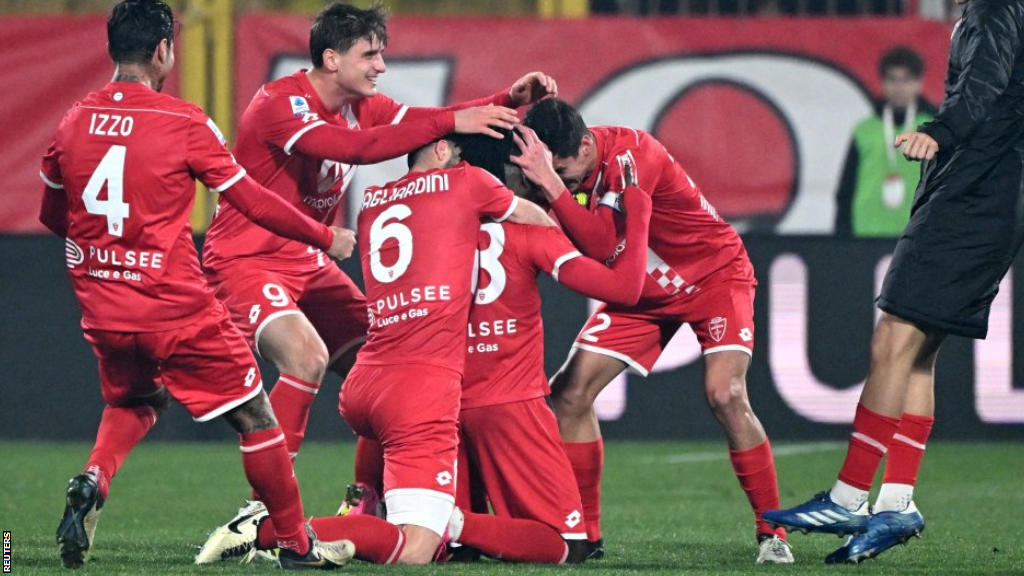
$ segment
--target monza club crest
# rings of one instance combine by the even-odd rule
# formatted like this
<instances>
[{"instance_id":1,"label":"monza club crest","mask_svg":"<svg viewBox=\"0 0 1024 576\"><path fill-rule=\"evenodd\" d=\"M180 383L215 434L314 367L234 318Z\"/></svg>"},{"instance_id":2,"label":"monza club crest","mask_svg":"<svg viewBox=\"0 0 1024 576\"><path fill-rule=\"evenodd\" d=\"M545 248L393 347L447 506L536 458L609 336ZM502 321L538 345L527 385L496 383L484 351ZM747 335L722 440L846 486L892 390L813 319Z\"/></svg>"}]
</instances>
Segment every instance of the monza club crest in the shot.
<instances>
[{"instance_id":1,"label":"monza club crest","mask_svg":"<svg viewBox=\"0 0 1024 576\"><path fill-rule=\"evenodd\" d=\"M724 335L727 327L727 319L723 317L715 317L709 323L709 331L710 335L715 342L720 342Z\"/></svg>"}]
</instances>

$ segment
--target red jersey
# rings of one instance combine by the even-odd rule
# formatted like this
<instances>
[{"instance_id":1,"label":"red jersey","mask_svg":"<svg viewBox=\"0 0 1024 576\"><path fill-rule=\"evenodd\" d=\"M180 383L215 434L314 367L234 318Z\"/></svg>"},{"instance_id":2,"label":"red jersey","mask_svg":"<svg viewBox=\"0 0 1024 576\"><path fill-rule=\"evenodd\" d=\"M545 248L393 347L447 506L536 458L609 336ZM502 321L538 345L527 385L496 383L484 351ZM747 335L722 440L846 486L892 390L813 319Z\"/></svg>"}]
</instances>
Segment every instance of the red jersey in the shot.
<instances>
[{"instance_id":1,"label":"red jersey","mask_svg":"<svg viewBox=\"0 0 1024 576\"><path fill-rule=\"evenodd\" d=\"M266 84L258 91L242 116L234 149L235 156L254 180L278 194L304 214L321 223L331 224L335 222L345 191L355 172L354 166L304 154L293 149L298 141L319 126L330 124L355 129L399 123L408 108L381 94L359 100L336 113L329 112L308 80L303 69L294 74ZM237 258L254 258L272 261L276 267L305 270L324 266L327 260L320 251L300 242L281 237L253 224L226 202L220 202L204 243L204 267L214 269L226 261Z\"/></svg>"},{"instance_id":2,"label":"red jersey","mask_svg":"<svg viewBox=\"0 0 1024 576\"><path fill-rule=\"evenodd\" d=\"M624 168L628 163L638 187L652 197L647 268L648 275L639 305L646 306L662 304L691 294L703 286L729 280L754 280L753 270L740 236L718 213L661 143L645 132L623 127L594 127L589 129L595 138L599 162L593 173L581 186L581 190L590 191L589 208L596 212L602 205L618 211L618 197L625 188ZM623 215L615 213L616 224L621 224Z\"/></svg>"},{"instance_id":3,"label":"red jersey","mask_svg":"<svg viewBox=\"0 0 1024 576\"><path fill-rule=\"evenodd\" d=\"M358 221L358 242L365 281L370 326L367 340L358 355L359 364L429 364L463 372L466 354L466 334L480 221L487 216L503 221L515 210L516 197L495 178L481 169L461 163L450 169L415 172L382 187L370 187L365 192Z\"/></svg>"},{"instance_id":4,"label":"red jersey","mask_svg":"<svg viewBox=\"0 0 1024 576\"><path fill-rule=\"evenodd\" d=\"M195 178L217 192L228 189L245 175L245 170L235 162L215 124L195 105L157 92L144 84L113 82L74 105L64 117L42 162L41 177L50 188L63 189L67 197L66 257L71 280L83 312L83 327L101 330L136 332L169 330L194 322L215 300L201 273L188 219L195 199Z\"/></svg>"},{"instance_id":5,"label":"red jersey","mask_svg":"<svg viewBox=\"0 0 1024 576\"><path fill-rule=\"evenodd\" d=\"M558 227L487 223L481 227L479 242L480 279L469 318L467 353L462 400L463 409L527 400L546 396L551 393L544 369L544 337L537 277L540 272L550 273L557 281L559 267L581 254Z\"/></svg>"}]
</instances>

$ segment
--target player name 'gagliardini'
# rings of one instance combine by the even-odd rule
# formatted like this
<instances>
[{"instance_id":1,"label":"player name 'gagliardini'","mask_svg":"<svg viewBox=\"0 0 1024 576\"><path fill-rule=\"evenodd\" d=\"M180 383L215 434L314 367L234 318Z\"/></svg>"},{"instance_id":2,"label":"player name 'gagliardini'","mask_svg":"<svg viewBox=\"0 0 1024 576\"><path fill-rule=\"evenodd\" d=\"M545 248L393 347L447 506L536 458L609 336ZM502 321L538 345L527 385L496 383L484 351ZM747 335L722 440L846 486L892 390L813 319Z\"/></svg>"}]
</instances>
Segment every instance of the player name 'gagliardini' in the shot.
<instances>
[{"instance_id":1,"label":"player name 'gagliardini'","mask_svg":"<svg viewBox=\"0 0 1024 576\"><path fill-rule=\"evenodd\" d=\"M369 188L364 195L362 208L365 209L404 199L411 196L425 193L446 192L449 188L448 174L434 174L422 176L410 181L403 186L392 188Z\"/></svg>"}]
</instances>

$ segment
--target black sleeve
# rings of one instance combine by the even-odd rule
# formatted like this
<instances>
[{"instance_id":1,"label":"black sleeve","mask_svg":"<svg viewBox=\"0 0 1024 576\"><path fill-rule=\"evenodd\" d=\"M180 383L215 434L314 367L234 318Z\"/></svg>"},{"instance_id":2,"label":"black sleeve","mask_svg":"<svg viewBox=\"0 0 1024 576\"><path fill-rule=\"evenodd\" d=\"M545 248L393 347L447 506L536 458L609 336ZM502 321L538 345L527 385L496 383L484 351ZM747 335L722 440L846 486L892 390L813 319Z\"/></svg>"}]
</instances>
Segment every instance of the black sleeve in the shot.
<instances>
[{"instance_id":1,"label":"black sleeve","mask_svg":"<svg viewBox=\"0 0 1024 576\"><path fill-rule=\"evenodd\" d=\"M857 178L859 159L859 155L855 139L851 138L846 159L836 195L837 207L834 236L848 238L853 237L852 224L852 206L857 183Z\"/></svg>"},{"instance_id":2,"label":"black sleeve","mask_svg":"<svg viewBox=\"0 0 1024 576\"><path fill-rule=\"evenodd\" d=\"M941 150L946 150L959 144L989 117L993 105L1007 88L1020 45L1020 33L1017 21L1008 3L987 3L970 7L957 33L961 35L957 44L957 57L963 64L963 69L947 91L947 97L935 119L922 125L919 130L935 139Z\"/></svg>"}]
</instances>

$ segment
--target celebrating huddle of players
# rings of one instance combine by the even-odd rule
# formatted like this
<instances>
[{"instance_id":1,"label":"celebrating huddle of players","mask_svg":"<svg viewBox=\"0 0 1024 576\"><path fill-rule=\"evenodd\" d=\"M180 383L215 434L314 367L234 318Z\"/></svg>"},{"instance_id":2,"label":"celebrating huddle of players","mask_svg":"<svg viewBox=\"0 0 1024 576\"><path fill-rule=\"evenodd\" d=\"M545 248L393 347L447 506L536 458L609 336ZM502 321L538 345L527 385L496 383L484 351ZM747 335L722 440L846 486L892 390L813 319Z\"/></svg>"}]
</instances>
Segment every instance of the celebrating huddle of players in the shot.
<instances>
[{"instance_id":1,"label":"celebrating huddle of players","mask_svg":"<svg viewBox=\"0 0 1024 576\"><path fill-rule=\"evenodd\" d=\"M793 510L781 511L771 446L747 399L745 378L753 348L754 273L741 240L662 145L641 130L587 126L575 108L557 98L556 81L540 72L529 73L499 94L445 108L408 108L377 92L387 35L384 9L332 4L315 17L309 36L312 67L262 86L243 115L232 155L216 125L197 107L159 92L174 63L175 20L160 0L126 0L115 6L108 21L108 50L117 68L111 82L74 105L61 122L39 172L46 185L40 220L66 241L67 267L82 309L84 333L99 361L105 407L93 451L82 474L71 479L57 537L63 564L73 569L85 563L112 479L132 448L144 437L173 397L200 422L223 416L239 433L243 465L254 494L233 520L213 532L195 559L200 565L238 556L271 556L285 569L338 567L352 560L414 564L484 555L509 561L574 564L605 555L599 513L603 446L593 404L598 393L625 369L645 377L680 326L690 324L704 352L706 397L728 440L730 461L754 514L759 563L793 563L784 527L855 535L828 560L854 562L876 555L924 529L923 519L911 500L931 416L887 416L865 389L846 464L834 489ZM311 406L327 369L344 376L338 410L359 437L354 478L339 516L306 520L292 462L299 452ZM564 365L549 383L543 368L543 331L536 278L542 271L571 289L603 302L583 327ZM907 156L953 162L944 151L969 135L958 100L931 126L908 136ZM929 373L944 332L898 326L897 279L883 291L882 338L921 333L913 369ZM197 179L221 196L199 265L188 222ZM409 154L409 173L394 182L348 192L355 166ZM867 512L867 489L888 443L908 454L889 458L900 469L883 483L880 514ZM362 194L357 233L333 225L346 193ZM366 295L330 259L349 257L358 246ZM267 397L253 351L276 364L281 375ZM972 31L995 14L979 0L964 20ZM956 298L986 298L986 285ZM921 210L911 225L929 231ZM929 326L926 312L903 312ZM513 108L531 106L521 124Z\"/></svg>"},{"instance_id":2,"label":"celebrating huddle of players","mask_svg":"<svg viewBox=\"0 0 1024 576\"><path fill-rule=\"evenodd\" d=\"M779 505L770 446L746 399L744 377L753 345L754 275L741 241L659 143L643 132L625 128L588 128L573 107L557 99L556 81L540 72L529 73L500 94L446 108L408 108L377 92L387 38L384 10L333 4L316 16L309 35L313 67L262 86L243 115L232 155L214 123L196 107L159 92L174 63L174 19L160 0L126 0L115 7L108 23L109 52L117 67L111 83L74 105L61 124L40 170L46 189L40 220L66 239L70 277L82 305L85 334L99 358L105 411L88 465L69 484L66 510L57 534L64 566L79 567L90 552L96 524L117 469L173 397L201 422L223 415L239 432L243 463L254 496L232 521L214 532L195 558L201 564L272 549L283 568L333 567L355 558L378 563L420 563L481 554L510 561L575 563L604 555L599 503L603 449L592 405L597 393L625 368L645 375L681 324L692 325L706 354L708 401L728 434L733 464L755 512L760 562L792 562L784 532L761 521L759 513ZM359 436L355 481L341 515L305 521L292 463L300 449L310 407L328 368L345 377L338 410ZM543 331L536 278L540 272L604 304L585 326L551 389L543 369ZM404 155L410 156L407 176L363 191L357 234L333 225L356 166ZM221 195L199 265L188 226L194 178ZM366 296L328 257L345 258L358 246L365 279ZM267 398L252 350L276 364L281 375ZM513 108L533 104L522 126Z\"/></svg>"}]
</instances>

